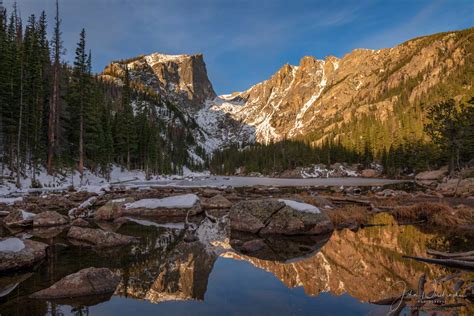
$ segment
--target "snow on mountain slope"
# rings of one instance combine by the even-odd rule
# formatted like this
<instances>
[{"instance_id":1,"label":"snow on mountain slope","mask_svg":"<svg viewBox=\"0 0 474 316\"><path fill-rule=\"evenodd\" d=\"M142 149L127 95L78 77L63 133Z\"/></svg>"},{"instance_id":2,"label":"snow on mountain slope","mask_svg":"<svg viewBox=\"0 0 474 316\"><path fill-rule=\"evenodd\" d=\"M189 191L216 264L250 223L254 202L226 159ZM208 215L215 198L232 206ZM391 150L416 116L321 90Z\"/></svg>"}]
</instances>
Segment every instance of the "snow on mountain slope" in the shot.
<instances>
[{"instance_id":1,"label":"snow on mountain slope","mask_svg":"<svg viewBox=\"0 0 474 316\"><path fill-rule=\"evenodd\" d=\"M324 61L307 56L303 58L299 66L285 65L269 79L258 84L243 92L227 95L223 97L229 104L240 103L239 109L230 106L220 107L236 120L255 128L255 139L260 142L266 143L296 136L304 126L306 113L313 106L326 86L327 80L325 73L327 66L334 67L332 63L328 64Z\"/></svg>"},{"instance_id":2,"label":"snow on mountain slope","mask_svg":"<svg viewBox=\"0 0 474 316\"><path fill-rule=\"evenodd\" d=\"M243 104L236 102L228 102L218 97L212 100L207 100L203 108L198 111L194 116L197 124L204 132L204 136L205 140L202 144L206 151L211 152L219 148L232 144L237 144L242 145L255 142L255 131L253 127L242 123L238 118L238 114L242 111Z\"/></svg>"},{"instance_id":3,"label":"snow on mountain slope","mask_svg":"<svg viewBox=\"0 0 474 316\"><path fill-rule=\"evenodd\" d=\"M365 116L372 115L380 122L396 118L395 106L411 106L430 93L435 86L445 83L450 74L462 73L462 66L471 63L472 55L468 53L473 42L474 28L462 31L436 34L411 40L392 48L376 50L357 49L340 58L329 56L322 61L310 56L303 57L298 66L285 64L270 78L251 87L247 90L217 97L210 82L202 55L166 55L157 53L132 59L128 64L133 80L155 91L178 108L189 123L196 122L195 137L200 145L209 153L216 149L233 144L247 144L255 141L265 143L304 136L313 133L312 140L316 142L323 140L328 135L336 136L345 125L359 122ZM463 95L467 93L456 88L456 93ZM398 122L392 122L395 127Z\"/></svg>"}]
</instances>

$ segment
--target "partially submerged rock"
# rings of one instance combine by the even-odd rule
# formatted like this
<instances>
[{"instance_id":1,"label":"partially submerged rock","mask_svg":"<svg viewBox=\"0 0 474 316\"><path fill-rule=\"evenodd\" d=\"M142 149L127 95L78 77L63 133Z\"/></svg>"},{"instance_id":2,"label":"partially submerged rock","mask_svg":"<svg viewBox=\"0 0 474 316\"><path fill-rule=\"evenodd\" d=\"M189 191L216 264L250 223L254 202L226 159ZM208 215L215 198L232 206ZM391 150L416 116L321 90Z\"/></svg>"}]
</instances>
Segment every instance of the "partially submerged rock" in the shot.
<instances>
[{"instance_id":1,"label":"partially submerged rock","mask_svg":"<svg viewBox=\"0 0 474 316\"><path fill-rule=\"evenodd\" d=\"M290 200L265 199L265 200L242 201L233 206L230 212L230 221L232 230L263 235L312 235L328 233L333 231L333 225L328 216L316 207L312 205Z\"/></svg>"},{"instance_id":2,"label":"partially submerged rock","mask_svg":"<svg viewBox=\"0 0 474 316\"><path fill-rule=\"evenodd\" d=\"M69 225L61 225L63 226L59 226L39 227L35 227L31 232L32 235L43 239L48 239L56 237L63 233L68 227L69 229Z\"/></svg>"},{"instance_id":3,"label":"partially submerged rock","mask_svg":"<svg viewBox=\"0 0 474 316\"><path fill-rule=\"evenodd\" d=\"M445 167L438 170L426 171L419 173L415 176L415 180L419 183L425 185L431 185L440 181L447 175L448 171L449 170Z\"/></svg>"},{"instance_id":4,"label":"partially submerged rock","mask_svg":"<svg viewBox=\"0 0 474 316\"><path fill-rule=\"evenodd\" d=\"M0 272L15 270L29 267L41 260L46 256L46 250L49 246L40 242L29 240L24 240L17 238L5 238L0 240Z\"/></svg>"},{"instance_id":5,"label":"partially submerged rock","mask_svg":"<svg viewBox=\"0 0 474 316\"><path fill-rule=\"evenodd\" d=\"M474 178L458 179L450 179L445 182L439 184L436 190L445 195L468 196L474 196Z\"/></svg>"},{"instance_id":6,"label":"partially submerged rock","mask_svg":"<svg viewBox=\"0 0 474 316\"><path fill-rule=\"evenodd\" d=\"M116 199L108 201L107 203L95 211L94 215L94 219L98 221L111 221L116 219L122 216L122 209L125 204L132 203L134 199L128 198L119 198L121 199Z\"/></svg>"},{"instance_id":7,"label":"partially submerged rock","mask_svg":"<svg viewBox=\"0 0 474 316\"><path fill-rule=\"evenodd\" d=\"M34 274L30 272L26 272L28 273L19 274L15 273L16 274L11 274L1 277L0 278L0 298L4 297L8 295L16 289L21 283L29 278Z\"/></svg>"},{"instance_id":8,"label":"partially submerged rock","mask_svg":"<svg viewBox=\"0 0 474 316\"><path fill-rule=\"evenodd\" d=\"M87 268L63 278L48 288L35 293L30 296L31 298L42 299L57 299L88 296L110 294L114 292L120 282L120 278L107 268Z\"/></svg>"},{"instance_id":9,"label":"partially submerged rock","mask_svg":"<svg viewBox=\"0 0 474 316\"><path fill-rule=\"evenodd\" d=\"M159 199L144 199L131 203L125 204L122 210L122 215L125 216L151 217L153 218L173 221L185 219L187 215L192 216L196 215L202 211L199 199L195 194L185 194Z\"/></svg>"},{"instance_id":10,"label":"partially submerged rock","mask_svg":"<svg viewBox=\"0 0 474 316\"><path fill-rule=\"evenodd\" d=\"M88 227L89 225L89 224L86 220L81 218L76 218L78 219L73 220L71 224L73 226L84 227Z\"/></svg>"},{"instance_id":11,"label":"partially submerged rock","mask_svg":"<svg viewBox=\"0 0 474 316\"><path fill-rule=\"evenodd\" d=\"M375 178L380 176L381 174L378 170L374 169L365 169L361 171L361 176L365 178Z\"/></svg>"},{"instance_id":12,"label":"partially submerged rock","mask_svg":"<svg viewBox=\"0 0 474 316\"><path fill-rule=\"evenodd\" d=\"M232 203L227 199L221 195L220 194L212 197L201 202L201 205L203 209L228 209L232 207Z\"/></svg>"},{"instance_id":13,"label":"partially submerged rock","mask_svg":"<svg viewBox=\"0 0 474 316\"><path fill-rule=\"evenodd\" d=\"M68 224L69 221L67 217L60 214L54 211L47 211L39 214L34 217L33 222L33 227L42 227L59 226L63 225Z\"/></svg>"},{"instance_id":14,"label":"partially submerged rock","mask_svg":"<svg viewBox=\"0 0 474 316\"><path fill-rule=\"evenodd\" d=\"M81 242L87 245L90 245L98 247L112 247L128 245L137 241L137 238L116 233L112 232L104 231L100 229L85 228L74 226L68 231L67 237L72 240Z\"/></svg>"},{"instance_id":15,"label":"partially submerged rock","mask_svg":"<svg viewBox=\"0 0 474 316\"><path fill-rule=\"evenodd\" d=\"M216 189L210 188L203 188L201 191L202 196L203 196L207 198L213 197L213 196L221 194L221 191Z\"/></svg>"},{"instance_id":16,"label":"partially submerged rock","mask_svg":"<svg viewBox=\"0 0 474 316\"><path fill-rule=\"evenodd\" d=\"M30 213L23 210L16 210L7 215L3 220L4 224L8 227L24 227L31 226L33 223L33 219L35 218L36 214Z\"/></svg>"}]
</instances>

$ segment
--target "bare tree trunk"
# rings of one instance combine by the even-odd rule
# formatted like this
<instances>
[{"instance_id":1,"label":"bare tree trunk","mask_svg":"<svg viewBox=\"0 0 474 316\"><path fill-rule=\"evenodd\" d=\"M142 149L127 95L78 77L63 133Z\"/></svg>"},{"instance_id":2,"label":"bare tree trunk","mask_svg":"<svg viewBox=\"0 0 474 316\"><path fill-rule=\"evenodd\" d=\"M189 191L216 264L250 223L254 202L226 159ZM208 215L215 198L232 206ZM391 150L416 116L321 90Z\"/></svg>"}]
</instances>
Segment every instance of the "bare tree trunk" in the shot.
<instances>
[{"instance_id":1,"label":"bare tree trunk","mask_svg":"<svg viewBox=\"0 0 474 316\"><path fill-rule=\"evenodd\" d=\"M128 144L127 147L127 169L130 170L130 149Z\"/></svg>"},{"instance_id":2,"label":"bare tree trunk","mask_svg":"<svg viewBox=\"0 0 474 316\"><path fill-rule=\"evenodd\" d=\"M23 104L23 64L21 65L20 74L20 103L19 122L18 126L17 143L17 148L16 165L17 173L16 182L16 186L17 188L21 188L20 174L21 165L20 167L20 157L21 151L20 153L21 133L22 126Z\"/></svg>"},{"instance_id":3,"label":"bare tree trunk","mask_svg":"<svg viewBox=\"0 0 474 316\"><path fill-rule=\"evenodd\" d=\"M78 167L80 175L81 181L81 186L83 183L83 178L84 158L84 147L83 140L84 142L83 136L84 130L84 126L83 99L82 92L81 90L80 117L80 129L79 150L79 165Z\"/></svg>"},{"instance_id":4,"label":"bare tree trunk","mask_svg":"<svg viewBox=\"0 0 474 316\"><path fill-rule=\"evenodd\" d=\"M53 95L50 101L49 107L48 128L48 149L47 170L48 174L52 175L54 152L55 152L56 126L56 112L58 96L58 71L57 66L55 61L53 79Z\"/></svg>"},{"instance_id":5,"label":"bare tree trunk","mask_svg":"<svg viewBox=\"0 0 474 316\"><path fill-rule=\"evenodd\" d=\"M1 162L0 179L0 185L2 185L4 180L4 174L5 164L5 160L4 162L6 152L5 151L6 149L4 137L3 131L4 133L3 122L3 113L4 112L0 111L0 158Z\"/></svg>"},{"instance_id":6,"label":"bare tree trunk","mask_svg":"<svg viewBox=\"0 0 474 316\"><path fill-rule=\"evenodd\" d=\"M57 141L59 137L59 103L60 87L59 83L60 79L60 69L61 41L61 37L60 26L61 22L59 16L59 5L57 0L56 1L56 12L54 34L54 54L53 77L53 92L49 107L48 128L48 146L47 169L48 174L52 174L53 168L54 155L56 154L57 145Z\"/></svg>"}]
</instances>

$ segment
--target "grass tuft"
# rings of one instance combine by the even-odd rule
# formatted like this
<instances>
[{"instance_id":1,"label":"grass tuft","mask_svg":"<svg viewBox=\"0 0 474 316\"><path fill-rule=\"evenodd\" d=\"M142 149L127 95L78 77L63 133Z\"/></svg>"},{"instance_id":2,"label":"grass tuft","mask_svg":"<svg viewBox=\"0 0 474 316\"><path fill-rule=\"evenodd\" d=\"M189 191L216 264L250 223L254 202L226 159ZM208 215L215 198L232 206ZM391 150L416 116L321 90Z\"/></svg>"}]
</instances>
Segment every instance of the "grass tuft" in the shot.
<instances>
[{"instance_id":1,"label":"grass tuft","mask_svg":"<svg viewBox=\"0 0 474 316\"><path fill-rule=\"evenodd\" d=\"M409 206L402 206L394 209L393 214L397 220L401 221L410 222L426 221L428 224L436 226L451 227L459 225L468 224L472 219L472 211L466 208L453 209L449 205L441 203L426 202L422 202Z\"/></svg>"}]
</instances>

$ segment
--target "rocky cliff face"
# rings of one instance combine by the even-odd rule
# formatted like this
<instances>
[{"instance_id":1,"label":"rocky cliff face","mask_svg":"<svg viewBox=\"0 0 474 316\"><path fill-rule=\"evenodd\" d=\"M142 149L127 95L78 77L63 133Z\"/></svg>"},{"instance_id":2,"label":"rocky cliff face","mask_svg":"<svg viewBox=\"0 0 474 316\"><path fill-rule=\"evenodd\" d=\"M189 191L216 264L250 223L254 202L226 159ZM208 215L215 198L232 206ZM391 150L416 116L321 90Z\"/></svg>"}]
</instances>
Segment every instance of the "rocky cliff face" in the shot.
<instances>
[{"instance_id":1,"label":"rocky cliff face","mask_svg":"<svg viewBox=\"0 0 474 316\"><path fill-rule=\"evenodd\" d=\"M214 99L216 95L208 78L205 64L202 55L167 55L155 53L147 56L141 56L122 62L114 62L105 68L104 74L123 74L125 67L129 69L131 80L136 83L152 89L166 99L174 102L184 107L183 108L192 112L201 108L207 100Z\"/></svg>"},{"instance_id":2,"label":"rocky cliff face","mask_svg":"<svg viewBox=\"0 0 474 316\"><path fill-rule=\"evenodd\" d=\"M252 87L246 91L224 97L225 103L219 109L230 114L237 120L255 127L257 140L261 142L277 141L286 138L293 138L317 131L312 140L317 141L322 139L330 133L338 134L342 125L359 120L365 115L374 115L377 120L383 122L389 120L391 116L397 115L395 108L401 106L408 108L426 101L436 101L440 91L446 92L445 97L460 97L473 94L473 76L466 73L473 66L474 28L464 31L445 33L414 39L393 48L377 50L357 49L340 59L330 56L322 60L309 56L303 57L298 66L285 65L274 74L271 78Z\"/></svg>"},{"instance_id":3,"label":"rocky cliff face","mask_svg":"<svg viewBox=\"0 0 474 316\"><path fill-rule=\"evenodd\" d=\"M202 55L165 55L156 53L110 64L104 71L104 77L116 80L118 76L127 66L134 84L156 92L164 99L176 105L183 114L196 122L202 136L199 143L209 152L224 145L276 141L288 138L304 137L317 144L329 136L333 138L346 138L349 142L368 136L357 132L362 129L366 134L377 135L371 142L377 141L386 146L396 137L402 138L406 135L422 136L422 115L424 106L437 102L448 97L461 98L474 95L474 28L462 31L443 33L414 39L392 48L377 50L357 49L339 59L330 55L323 60L310 56L303 57L298 66L285 65L270 78L253 86L245 91L217 97L208 78ZM360 127L364 119L368 127Z\"/></svg>"}]
</instances>

